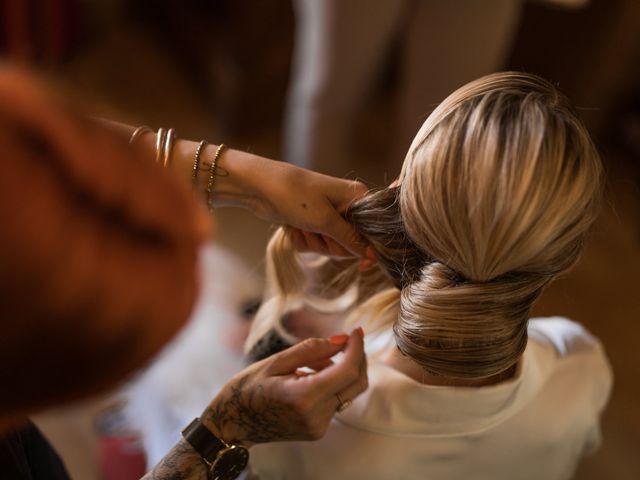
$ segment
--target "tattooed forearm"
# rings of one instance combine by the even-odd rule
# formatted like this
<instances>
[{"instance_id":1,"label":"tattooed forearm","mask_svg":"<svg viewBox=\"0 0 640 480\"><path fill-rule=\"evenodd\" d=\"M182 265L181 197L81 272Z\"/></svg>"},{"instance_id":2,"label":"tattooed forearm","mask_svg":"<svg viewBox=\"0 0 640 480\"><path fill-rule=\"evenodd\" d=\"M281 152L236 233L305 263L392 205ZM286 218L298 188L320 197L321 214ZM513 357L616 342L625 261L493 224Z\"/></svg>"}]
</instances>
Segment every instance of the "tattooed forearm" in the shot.
<instances>
[{"instance_id":1,"label":"tattooed forearm","mask_svg":"<svg viewBox=\"0 0 640 480\"><path fill-rule=\"evenodd\" d=\"M184 439L181 439L177 445L155 466L153 470L147 473L141 480L207 480L207 468L200 457Z\"/></svg>"},{"instance_id":2,"label":"tattooed forearm","mask_svg":"<svg viewBox=\"0 0 640 480\"><path fill-rule=\"evenodd\" d=\"M280 403L275 401L263 385L248 385L248 377L238 379L227 391L219 397L205 410L202 416L202 421L216 429L225 441L233 443L251 444L294 439L298 437L304 426L291 423L291 410Z\"/></svg>"}]
</instances>

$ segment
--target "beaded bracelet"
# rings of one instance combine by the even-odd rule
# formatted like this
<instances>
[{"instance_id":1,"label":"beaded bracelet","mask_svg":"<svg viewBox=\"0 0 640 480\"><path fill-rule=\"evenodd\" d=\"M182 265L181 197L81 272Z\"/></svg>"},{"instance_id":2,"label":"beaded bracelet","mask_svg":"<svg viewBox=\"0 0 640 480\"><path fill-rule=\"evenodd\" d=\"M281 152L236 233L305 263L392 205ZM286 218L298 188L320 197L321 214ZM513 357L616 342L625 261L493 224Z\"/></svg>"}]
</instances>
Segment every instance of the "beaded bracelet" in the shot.
<instances>
[{"instance_id":1,"label":"beaded bracelet","mask_svg":"<svg viewBox=\"0 0 640 480\"><path fill-rule=\"evenodd\" d=\"M227 146L224 144L220 144L216 151L209 170L209 179L206 192L207 196L207 205L210 211L213 209L213 204L212 200L215 181L216 176L215 174L218 161L223 151Z\"/></svg>"},{"instance_id":2,"label":"beaded bracelet","mask_svg":"<svg viewBox=\"0 0 640 480\"><path fill-rule=\"evenodd\" d=\"M206 140L202 140L199 144L196 150L195 155L192 174L192 183L194 188L197 186L198 170L199 172L202 151L203 151L205 147L208 143Z\"/></svg>"}]
</instances>

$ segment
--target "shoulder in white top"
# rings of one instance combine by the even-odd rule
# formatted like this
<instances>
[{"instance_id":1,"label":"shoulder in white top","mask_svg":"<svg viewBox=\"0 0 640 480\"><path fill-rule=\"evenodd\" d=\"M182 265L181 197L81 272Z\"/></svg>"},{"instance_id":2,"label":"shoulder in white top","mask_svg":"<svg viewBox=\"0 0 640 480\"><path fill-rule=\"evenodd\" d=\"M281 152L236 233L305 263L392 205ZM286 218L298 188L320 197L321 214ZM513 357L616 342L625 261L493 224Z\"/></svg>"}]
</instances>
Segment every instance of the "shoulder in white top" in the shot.
<instances>
[{"instance_id":1,"label":"shoulder in white top","mask_svg":"<svg viewBox=\"0 0 640 480\"><path fill-rule=\"evenodd\" d=\"M558 317L531 319L529 326L529 342L515 376L508 381L487 387L447 387L423 385L371 357L369 368L369 389L354 401L351 407L335 417L325 437L318 442L291 442L255 446L251 452L252 471L262 479L433 479L550 480L570 478L582 456L596 448L600 441L599 418L608 398L612 384L611 371L600 342L577 323Z\"/></svg>"}]
</instances>

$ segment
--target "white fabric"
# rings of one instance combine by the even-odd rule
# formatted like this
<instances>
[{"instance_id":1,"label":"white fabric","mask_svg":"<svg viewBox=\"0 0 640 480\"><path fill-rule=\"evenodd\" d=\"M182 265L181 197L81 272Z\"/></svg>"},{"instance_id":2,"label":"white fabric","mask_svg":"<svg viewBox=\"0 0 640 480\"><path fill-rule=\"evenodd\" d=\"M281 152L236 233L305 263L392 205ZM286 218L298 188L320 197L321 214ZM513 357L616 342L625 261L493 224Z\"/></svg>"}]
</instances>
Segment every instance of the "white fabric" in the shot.
<instances>
[{"instance_id":1,"label":"white fabric","mask_svg":"<svg viewBox=\"0 0 640 480\"><path fill-rule=\"evenodd\" d=\"M497 385L477 388L426 386L371 358L369 369L370 388L342 414L336 415L325 437L317 442L282 443L256 446L251 451L252 470L262 479L404 479L542 480L570 479L582 456L597 447L600 441L599 417L607 401L612 385L612 374L600 343L581 326L563 317L530 320L528 345L513 379Z\"/></svg>"}]
</instances>

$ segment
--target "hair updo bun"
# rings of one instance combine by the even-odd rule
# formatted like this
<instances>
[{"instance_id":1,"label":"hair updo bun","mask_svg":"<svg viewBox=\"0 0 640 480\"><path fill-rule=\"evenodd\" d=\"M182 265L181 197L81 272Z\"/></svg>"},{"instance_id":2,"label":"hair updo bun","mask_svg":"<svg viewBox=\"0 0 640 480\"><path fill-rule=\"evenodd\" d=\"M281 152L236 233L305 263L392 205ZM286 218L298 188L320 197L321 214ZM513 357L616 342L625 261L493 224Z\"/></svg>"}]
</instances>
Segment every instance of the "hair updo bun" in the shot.
<instances>
[{"instance_id":1,"label":"hair updo bun","mask_svg":"<svg viewBox=\"0 0 640 480\"><path fill-rule=\"evenodd\" d=\"M414 359L430 374L455 378L477 378L486 377L503 372L515 364L523 352L527 342L527 322L531 307L550 277L537 275L510 275L487 282L474 282L466 281L450 268L439 262L434 262L424 266L421 278L402 289L398 319L393 328L400 351Z\"/></svg>"},{"instance_id":2,"label":"hair updo bun","mask_svg":"<svg viewBox=\"0 0 640 480\"><path fill-rule=\"evenodd\" d=\"M566 270L576 262L587 230L598 212L601 170L598 154L585 128L566 99L550 83L531 75L508 72L484 77L457 90L432 113L416 136L404 163L400 181L399 204L406 234L419 250L426 252L436 261L424 265L420 278L403 288L398 320L394 328L400 349L432 373L454 377L476 378L499 373L517 362L526 345L526 327L530 310L543 289L555 275Z\"/></svg>"},{"instance_id":3,"label":"hair updo bun","mask_svg":"<svg viewBox=\"0 0 640 480\"><path fill-rule=\"evenodd\" d=\"M394 331L399 349L434 375L461 378L480 378L502 372L515 364L525 348L527 339L526 327L530 309L551 276L537 273L512 273L484 282L474 282L423 252L407 235L400 213L399 188L389 188L373 192L354 203L347 213L346 218L356 225L360 233L371 241L378 253L379 263L396 288L400 289L399 310L394 319Z\"/></svg>"}]
</instances>

